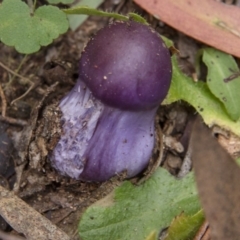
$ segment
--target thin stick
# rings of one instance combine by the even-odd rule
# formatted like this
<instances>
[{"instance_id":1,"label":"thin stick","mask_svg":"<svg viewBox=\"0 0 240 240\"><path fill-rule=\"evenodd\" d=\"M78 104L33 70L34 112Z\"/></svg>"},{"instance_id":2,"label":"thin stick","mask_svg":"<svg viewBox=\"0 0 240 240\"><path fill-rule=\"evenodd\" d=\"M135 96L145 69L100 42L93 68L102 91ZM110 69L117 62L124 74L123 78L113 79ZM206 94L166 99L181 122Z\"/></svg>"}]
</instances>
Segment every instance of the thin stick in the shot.
<instances>
[{"instance_id":1,"label":"thin stick","mask_svg":"<svg viewBox=\"0 0 240 240\"><path fill-rule=\"evenodd\" d=\"M26 82L24 83L32 84L32 83L28 78L24 77L17 73L12 70L6 66L1 62L0 61L0 66L7 71L16 76L20 78Z\"/></svg>"},{"instance_id":2,"label":"thin stick","mask_svg":"<svg viewBox=\"0 0 240 240\"><path fill-rule=\"evenodd\" d=\"M25 55L21 61L18 67L15 71L15 73L18 73L26 60L28 55ZM14 74L12 78L11 76L11 78L6 86L7 88L10 84L11 86L11 84L15 78L17 76L15 75Z\"/></svg>"},{"instance_id":3,"label":"thin stick","mask_svg":"<svg viewBox=\"0 0 240 240\"><path fill-rule=\"evenodd\" d=\"M0 115L0 121L6 122L13 125L25 126L29 123L28 122L23 120L11 118L11 117L4 116L4 117Z\"/></svg>"},{"instance_id":4,"label":"thin stick","mask_svg":"<svg viewBox=\"0 0 240 240\"><path fill-rule=\"evenodd\" d=\"M37 84L31 84L31 85L26 92L19 97L13 100L10 105L12 105L17 101L23 98L35 87L36 87Z\"/></svg>"},{"instance_id":5,"label":"thin stick","mask_svg":"<svg viewBox=\"0 0 240 240\"><path fill-rule=\"evenodd\" d=\"M0 83L0 94L2 105L2 114L1 112L2 117L5 117L6 115L7 102L5 96L4 92Z\"/></svg>"}]
</instances>

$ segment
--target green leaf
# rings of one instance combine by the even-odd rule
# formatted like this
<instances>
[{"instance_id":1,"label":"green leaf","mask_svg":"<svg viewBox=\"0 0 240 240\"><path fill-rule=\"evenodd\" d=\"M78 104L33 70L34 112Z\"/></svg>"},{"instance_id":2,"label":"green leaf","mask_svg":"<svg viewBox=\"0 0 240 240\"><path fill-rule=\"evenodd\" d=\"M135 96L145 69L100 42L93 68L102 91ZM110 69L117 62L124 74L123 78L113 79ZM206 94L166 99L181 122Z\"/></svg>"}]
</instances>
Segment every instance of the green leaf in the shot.
<instances>
[{"instance_id":1,"label":"green leaf","mask_svg":"<svg viewBox=\"0 0 240 240\"><path fill-rule=\"evenodd\" d=\"M193 239L199 229L203 223L205 218L203 212L203 210L200 210L200 211L193 215L186 215L185 213L181 213L180 215L175 218L168 229L167 237L163 240L186 240Z\"/></svg>"},{"instance_id":2,"label":"green leaf","mask_svg":"<svg viewBox=\"0 0 240 240\"><path fill-rule=\"evenodd\" d=\"M227 54L215 49L211 48L206 48L202 50L202 60L206 65L208 69L207 78L207 82L208 86L211 91L224 105L228 113L232 119L236 121L240 118L240 99L239 95L240 89L240 76L229 82L224 82L224 78L225 79L237 72L239 72L239 69L234 59L231 55Z\"/></svg>"},{"instance_id":3,"label":"green leaf","mask_svg":"<svg viewBox=\"0 0 240 240\"><path fill-rule=\"evenodd\" d=\"M61 3L66 4L70 4L74 2L74 0L46 0L51 4L57 4Z\"/></svg>"},{"instance_id":4,"label":"green leaf","mask_svg":"<svg viewBox=\"0 0 240 240\"><path fill-rule=\"evenodd\" d=\"M47 46L56 38L61 34L67 31L68 27L68 22L65 14L60 10L56 7L52 6L44 6L40 7L35 11L33 16L31 16L29 7L25 3L20 0L4 0L0 6L0 40L5 44L9 46L14 46L19 53L29 54L35 52L39 50L41 46Z\"/></svg>"},{"instance_id":5,"label":"green leaf","mask_svg":"<svg viewBox=\"0 0 240 240\"><path fill-rule=\"evenodd\" d=\"M176 101L183 100L187 102L195 108L203 118L205 123L210 126L217 125L236 134L236 135L240 136L240 121L234 122L229 116L224 106L211 92L208 87L206 83L202 82L195 82L189 77L182 73L179 67L175 56L172 57L173 71L173 75L171 84L169 92L167 97L164 101L164 104L169 104ZM170 40L167 40L167 45L169 45Z\"/></svg>"},{"instance_id":6,"label":"green leaf","mask_svg":"<svg viewBox=\"0 0 240 240\"><path fill-rule=\"evenodd\" d=\"M67 16L69 17L68 18L70 27L73 31L77 29L88 17L87 15L77 14L71 14ZM74 7L85 6L87 5L90 8L95 9L104 1L102 0L81 0L79 4L78 2Z\"/></svg>"},{"instance_id":7,"label":"green leaf","mask_svg":"<svg viewBox=\"0 0 240 240\"><path fill-rule=\"evenodd\" d=\"M131 240L135 239L139 240L150 239L156 239L159 232L170 224L173 218L183 212L190 215L194 214L200 210L200 206L192 172L181 180L178 180L171 175L163 168L159 168L150 179L140 186L134 186L128 181L124 182L121 186L115 189L112 195L108 196L103 203L103 200L87 209L80 222L79 231L82 240L88 240L96 239L101 240Z\"/></svg>"}]
</instances>

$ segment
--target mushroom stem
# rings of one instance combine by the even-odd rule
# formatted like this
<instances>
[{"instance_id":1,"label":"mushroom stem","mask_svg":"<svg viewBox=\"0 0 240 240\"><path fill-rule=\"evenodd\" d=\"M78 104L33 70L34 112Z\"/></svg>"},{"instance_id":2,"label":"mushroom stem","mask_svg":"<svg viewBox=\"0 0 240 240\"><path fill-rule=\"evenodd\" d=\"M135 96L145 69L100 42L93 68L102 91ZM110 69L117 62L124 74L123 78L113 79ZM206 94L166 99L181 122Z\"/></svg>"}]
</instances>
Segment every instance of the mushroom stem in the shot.
<instances>
[{"instance_id":1,"label":"mushroom stem","mask_svg":"<svg viewBox=\"0 0 240 240\"><path fill-rule=\"evenodd\" d=\"M146 167L151 156L154 144L154 118L157 108L143 111L126 111L107 106L103 104L93 96L91 92L80 79L68 95L62 99L60 106L62 113L62 123L63 133L51 156L51 160L54 167L63 175L69 176L73 178L92 181L105 181L117 173L127 170L127 176L132 177L141 171Z\"/></svg>"}]
</instances>

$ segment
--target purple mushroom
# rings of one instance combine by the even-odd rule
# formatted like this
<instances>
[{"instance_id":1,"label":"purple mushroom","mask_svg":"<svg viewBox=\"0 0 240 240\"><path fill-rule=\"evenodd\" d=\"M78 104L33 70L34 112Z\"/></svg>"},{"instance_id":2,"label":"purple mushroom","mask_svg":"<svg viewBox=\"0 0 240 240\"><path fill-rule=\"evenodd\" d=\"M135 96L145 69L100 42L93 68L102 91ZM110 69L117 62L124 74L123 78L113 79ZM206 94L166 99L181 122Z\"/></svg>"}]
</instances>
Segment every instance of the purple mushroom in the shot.
<instances>
[{"instance_id":1,"label":"purple mushroom","mask_svg":"<svg viewBox=\"0 0 240 240\"><path fill-rule=\"evenodd\" d=\"M50 157L53 167L63 175L86 181L105 181L117 174L127 170L127 177L133 177L142 171L147 165L152 155L155 141L154 124L155 115L158 107L167 94L170 84L172 69L169 51L158 34L151 27L135 22L116 22L100 30L89 42L83 52L80 60L78 81L75 86L61 101L59 106L62 112L62 126L63 132L61 137Z\"/></svg>"}]
</instances>

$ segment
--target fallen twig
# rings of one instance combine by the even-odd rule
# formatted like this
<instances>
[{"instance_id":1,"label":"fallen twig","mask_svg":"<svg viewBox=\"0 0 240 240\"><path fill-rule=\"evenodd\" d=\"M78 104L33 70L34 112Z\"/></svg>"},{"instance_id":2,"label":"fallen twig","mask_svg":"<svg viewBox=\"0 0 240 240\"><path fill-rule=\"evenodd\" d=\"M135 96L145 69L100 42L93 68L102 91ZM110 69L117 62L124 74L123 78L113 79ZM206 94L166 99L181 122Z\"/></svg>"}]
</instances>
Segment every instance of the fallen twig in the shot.
<instances>
[{"instance_id":1,"label":"fallen twig","mask_svg":"<svg viewBox=\"0 0 240 240\"><path fill-rule=\"evenodd\" d=\"M12 117L2 116L0 114L0 121L1 121L14 125L25 126L29 123L27 121L19 119L11 118Z\"/></svg>"},{"instance_id":2,"label":"fallen twig","mask_svg":"<svg viewBox=\"0 0 240 240\"><path fill-rule=\"evenodd\" d=\"M5 117L6 115L7 102L5 96L4 92L0 83L0 94L2 105L1 113L2 117Z\"/></svg>"},{"instance_id":3,"label":"fallen twig","mask_svg":"<svg viewBox=\"0 0 240 240\"><path fill-rule=\"evenodd\" d=\"M15 76L16 76L22 79L23 80L24 80L25 85L27 83L28 84L32 84L32 81L29 79L25 77L24 77L17 73L12 70L6 66L1 62L0 61L0 66L4 69L9 72Z\"/></svg>"},{"instance_id":4,"label":"fallen twig","mask_svg":"<svg viewBox=\"0 0 240 240\"><path fill-rule=\"evenodd\" d=\"M39 82L35 82L37 83L32 83L31 85L26 92L12 101L10 105L12 105L17 101L18 101L23 98L32 90L39 85Z\"/></svg>"}]
</instances>

